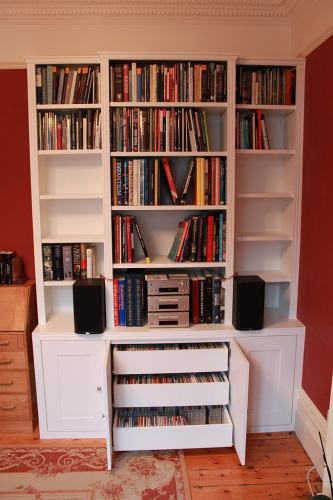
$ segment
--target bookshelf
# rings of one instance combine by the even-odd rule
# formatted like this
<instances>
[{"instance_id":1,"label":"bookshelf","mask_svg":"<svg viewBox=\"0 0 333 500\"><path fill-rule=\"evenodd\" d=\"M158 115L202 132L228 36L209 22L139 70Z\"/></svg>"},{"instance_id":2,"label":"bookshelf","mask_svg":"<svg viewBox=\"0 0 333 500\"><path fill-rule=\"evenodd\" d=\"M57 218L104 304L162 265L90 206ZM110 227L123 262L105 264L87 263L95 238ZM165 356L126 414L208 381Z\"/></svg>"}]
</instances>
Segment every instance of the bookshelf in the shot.
<instances>
[{"instance_id":1,"label":"bookshelf","mask_svg":"<svg viewBox=\"0 0 333 500\"><path fill-rule=\"evenodd\" d=\"M33 336L41 437L45 438L78 437L106 437L109 467L112 450L179 447L237 446L241 462L245 460L247 407L249 409L249 429L255 432L294 430L297 389L300 383L305 328L296 320L296 308L299 249L301 168L302 161L303 61L244 60L233 56L202 54L102 54L95 58L33 59L28 60L30 140L35 253L39 324ZM232 325L232 279L225 279L224 321L220 323L201 323L182 328L150 328L146 323L139 327L115 326L113 280L130 270L165 272L193 272L210 269L230 278L236 272L258 274L266 281L265 328L254 334L235 331ZM86 243L96 247L96 275L102 274L106 279L107 329L101 336L78 336L73 332L72 280L44 280L42 245ZM35 73L38 66L77 66L89 64L100 69L100 100L90 104L38 104L36 100ZM225 258L220 261L174 261L168 258L180 221L195 216L215 215L225 213ZM94 149L38 149L38 113L84 112L100 112L100 144ZM290 104L237 103L239 66L296 67L296 101ZM122 407L177 406L185 392L188 405L223 405L226 411L220 424L121 428ZM194 177L185 204L172 205L167 181L163 174L163 158L168 160L176 188L180 192L192 158L202 158L205 165L215 159L226 164L226 197L219 203L207 204L203 179L199 188ZM226 87L221 100L207 102L193 96L191 102L185 101L188 73L180 72L199 66L215 67L221 63L226 72ZM162 384L161 401L157 404L154 384L117 384L117 377L143 375L211 372L224 372L225 379L209 390L205 384L195 383L188 391L186 383ZM114 216L136 217L151 259L148 264L135 236L135 262L114 259ZM235 131L239 117L258 116L264 115L271 149L238 148ZM151 205L139 197L141 187L134 183L134 168L140 169L146 164L159 165L160 195ZM138 85L133 76L139 67L157 83L160 66L169 85L169 96L156 84L146 100L139 100L133 90ZM138 192L115 199L113 162L130 176ZM122 86L131 95L115 97L115 73L126 66L129 86ZM191 121L197 120L197 130L209 137L209 148L202 137L202 148L189 137L185 145L185 132ZM182 94L174 91L172 66L182 75ZM188 344L199 349L166 350L161 345ZM261 376L270 366L273 391ZM204 357L199 352L205 343L219 343L219 348L210 346ZM145 352L127 350L134 345L151 346ZM155 130L163 130L166 134L158 139ZM137 121L141 124L136 131L133 124ZM195 163L197 178L200 167Z\"/></svg>"}]
</instances>

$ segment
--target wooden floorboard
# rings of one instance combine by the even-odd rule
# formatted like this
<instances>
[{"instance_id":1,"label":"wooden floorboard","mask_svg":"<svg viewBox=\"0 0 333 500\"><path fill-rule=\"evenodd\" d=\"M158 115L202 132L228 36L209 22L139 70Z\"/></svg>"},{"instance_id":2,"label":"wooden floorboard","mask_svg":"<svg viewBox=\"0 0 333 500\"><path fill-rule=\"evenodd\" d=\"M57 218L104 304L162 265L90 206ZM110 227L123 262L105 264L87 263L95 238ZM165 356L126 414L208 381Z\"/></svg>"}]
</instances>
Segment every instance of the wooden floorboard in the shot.
<instances>
[{"instance_id":1,"label":"wooden floorboard","mask_svg":"<svg viewBox=\"0 0 333 500\"><path fill-rule=\"evenodd\" d=\"M311 498L306 478L307 473L312 465L310 460L293 432L270 433L249 434L247 441L246 466L241 466L234 448L220 448L185 450L184 455L186 468L192 500L272 500L292 500L300 498ZM105 439L55 439L40 440L37 429L32 435L0 435L0 447L21 446L51 447L74 446L104 447ZM310 476L311 485L315 493L321 491L321 484L319 476L314 470Z\"/></svg>"}]
</instances>

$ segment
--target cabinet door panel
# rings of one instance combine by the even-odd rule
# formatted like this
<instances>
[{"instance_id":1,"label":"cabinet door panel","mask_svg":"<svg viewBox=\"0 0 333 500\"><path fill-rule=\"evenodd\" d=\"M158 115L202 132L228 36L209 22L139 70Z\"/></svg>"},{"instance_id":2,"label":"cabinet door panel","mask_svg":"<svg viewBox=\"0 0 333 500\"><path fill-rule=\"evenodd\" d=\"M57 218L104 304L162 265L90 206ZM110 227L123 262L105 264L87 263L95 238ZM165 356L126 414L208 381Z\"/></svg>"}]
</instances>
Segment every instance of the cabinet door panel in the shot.
<instances>
[{"instance_id":1,"label":"cabinet door panel","mask_svg":"<svg viewBox=\"0 0 333 500\"><path fill-rule=\"evenodd\" d=\"M287 425L292 423L292 413L294 382L296 347L296 336L274 336L270 338L254 337L241 338L237 340L248 359L250 364L250 381L249 390L248 423L249 427L264 426L272 426Z\"/></svg>"},{"instance_id":2,"label":"cabinet door panel","mask_svg":"<svg viewBox=\"0 0 333 500\"><path fill-rule=\"evenodd\" d=\"M104 405L102 390L102 380L105 345L104 341L84 341L42 341L44 383L45 391L45 400L47 419L47 431L102 431L104 427L103 417Z\"/></svg>"}]
</instances>

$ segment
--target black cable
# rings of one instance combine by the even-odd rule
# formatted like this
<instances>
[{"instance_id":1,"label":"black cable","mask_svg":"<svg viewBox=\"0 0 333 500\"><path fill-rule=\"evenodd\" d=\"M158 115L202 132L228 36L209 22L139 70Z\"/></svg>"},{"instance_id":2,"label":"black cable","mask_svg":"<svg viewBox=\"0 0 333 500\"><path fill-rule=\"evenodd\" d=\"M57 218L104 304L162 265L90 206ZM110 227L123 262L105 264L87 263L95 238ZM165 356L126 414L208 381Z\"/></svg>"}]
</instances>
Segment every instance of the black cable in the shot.
<instances>
[{"instance_id":1,"label":"black cable","mask_svg":"<svg viewBox=\"0 0 333 500\"><path fill-rule=\"evenodd\" d=\"M330 484L331 494L332 499L333 497L333 489L331 473L328 465L324 448L322 440L321 434L319 431L319 435L322 449L324 462L326 467L329 480Z\"/></svg>"}]
</instances>

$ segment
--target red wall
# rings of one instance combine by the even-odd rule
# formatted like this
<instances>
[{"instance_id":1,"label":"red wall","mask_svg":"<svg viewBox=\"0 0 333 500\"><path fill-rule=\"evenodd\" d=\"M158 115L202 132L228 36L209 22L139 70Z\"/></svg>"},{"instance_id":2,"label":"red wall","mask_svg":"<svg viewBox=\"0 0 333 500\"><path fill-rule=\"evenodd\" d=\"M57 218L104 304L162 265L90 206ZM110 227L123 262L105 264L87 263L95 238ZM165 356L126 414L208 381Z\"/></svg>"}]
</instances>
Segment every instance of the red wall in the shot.
<instances>
[{"instance_id":1,"label":"red wall","mask_svg":"<svg viewBox=\"0 0 333 500\"><path fill-rule=\"evenodd\" d=\"M0 115L1 119L0 150L0 250L13 250L23 259L26 278L34 278L34 267L31 203L30 180L27 92L27 76L25 70L0 70Z\"/></svg>"},{"instance_id":2,"label":"red wall","mask_svg":"<svg viewBox=\"0 0 333 500\"><path fill-rule=\"evenodd\" d=\"M298 317L306 326L305 354L302 386L326 419L329 402L333 363L333 82L333 36L307 57L306 66L303 182L300 274L298 308Z\"/></svg>"}]
</instances>

